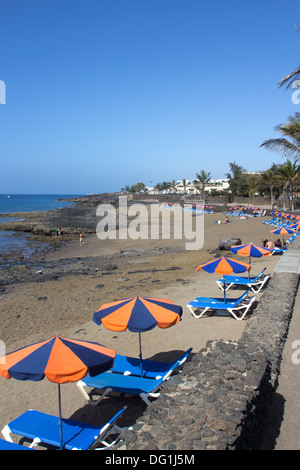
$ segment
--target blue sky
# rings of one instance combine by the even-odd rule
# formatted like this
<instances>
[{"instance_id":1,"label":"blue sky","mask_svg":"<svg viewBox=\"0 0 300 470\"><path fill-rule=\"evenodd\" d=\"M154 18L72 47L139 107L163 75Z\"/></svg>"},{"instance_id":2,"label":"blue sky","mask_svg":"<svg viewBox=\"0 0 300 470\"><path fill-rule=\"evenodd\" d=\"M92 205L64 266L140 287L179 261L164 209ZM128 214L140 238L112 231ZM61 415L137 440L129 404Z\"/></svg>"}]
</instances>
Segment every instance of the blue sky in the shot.
<instances>
[{"instance_id":1,"label":"blue sky","mask_svg":"<svg viewBox=\"0 0 300 470\"><path fill-rule=\"evenodd\" d=\"M190 0L0 0L0 79L6 83L6 104L0 104L0 150L1 154L0 193L93 193L119 190L123 187L141 181L147 185L186 178L191 179L201 170L210 171L212 178L222 178L229 170L229 162L235 161L249 171L264 170L283 159L279 155L258 147L265 140L278 135L273 128L300 110L299 106L292 103L292 91L276 88L280 79L300 65L300 34L294 27L300 21L299 0L218 0L211 2Z\"/></svg>"}]
</instances>

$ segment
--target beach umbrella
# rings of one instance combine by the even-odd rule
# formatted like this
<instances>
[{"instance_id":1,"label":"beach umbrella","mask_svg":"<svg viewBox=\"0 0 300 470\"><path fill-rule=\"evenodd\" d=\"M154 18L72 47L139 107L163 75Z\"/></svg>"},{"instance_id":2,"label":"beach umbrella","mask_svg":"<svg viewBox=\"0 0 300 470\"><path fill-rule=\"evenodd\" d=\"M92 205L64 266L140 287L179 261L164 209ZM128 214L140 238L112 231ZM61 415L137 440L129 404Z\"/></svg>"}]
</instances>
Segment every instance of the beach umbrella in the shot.
<instances>
[{"instance_id":1,"label":"beach umbrella","mask_svg":"<svg viewBox=\"0 0 300 470\"><path fill-rule=\"evenodd\" d=\"M8 354L0 359L0 375L7 379L13 378L20 380L40 381L46 377L50 381L58 384L59 420L60 444L60 448L63 449L63 425L61 415L61 403L60 384L72 382L76 382L84 377L89 373L92 377L111 368L114 362L116 352L97 343L61 337L56 335L48 340L32 344Z\"/></svg>"},{"instance_id":2,"label":"beach umbrella","mask_svg":"<svg viewBox=\"0 0 300 470\"><path fill-rule=\"evenodd\" d=\"M237 245L233 247L231 247L231 252L235 254L238 254L242 256L248 256L249 258L248 262L250 265L251 261L251 257L264 257L269 256L272 254L272 250L255 245L251 243L244 245ZM248 272L248 277L250 277L250 269Z\"/></svg>"},{"instance_id":3,"label":"beach umbrella","mask_svg":"<svg viewBox=\"0 0 300 470\"><path fill-rule=\"evenodd\" d=\"M271 231L269 232L271 233L279 235L283 235L283 244L284 242L284 235L286 234L290 234L295 233L295 230L286 227L282 227Z\"/></svg>"},{"instance_id":4,"label":"beach umbrella","mask_svg":"<svg viewBox=\"0 0 300 470\"><path fill-rule=\"evenodd\" d=\"M226 302L225 280L224 276L234 273L240 273L251 270L251 265L247 264L225 257L222 257L215 260L210 261L201 265L197 267L197 271L203 270L209 273L217 273L223 275L224 291L224 301Z\"/></svg>"},{"instance_id":5,"label":"beach umbrella","mask_svg":"<svg viewBox=\"0 0 300 470\"><path fill-rule=\"evenodd\" d=\"M137 297L128 298L110 303L104 304L93 314L93 321L98 325L102 324L108 329L114 331L124 331L127 329L132 332L139 332L139 338L140 360L141 375L143 375L142 362L141 333L152 329L157 326L161 328L168 328L176 324L181 320L182 312L182 307L175 304L169 299L160 299L135 296Z\"/></svg>"}]
</instances>

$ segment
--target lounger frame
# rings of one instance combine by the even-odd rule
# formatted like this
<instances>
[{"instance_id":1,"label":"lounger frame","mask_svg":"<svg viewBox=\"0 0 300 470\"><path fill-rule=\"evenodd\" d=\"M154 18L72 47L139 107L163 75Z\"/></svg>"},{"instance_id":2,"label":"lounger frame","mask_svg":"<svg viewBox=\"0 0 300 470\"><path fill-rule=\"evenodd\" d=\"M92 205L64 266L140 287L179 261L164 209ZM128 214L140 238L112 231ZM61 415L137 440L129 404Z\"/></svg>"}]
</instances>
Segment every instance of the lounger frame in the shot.
<instances>
[{"instance_id":1,"label":"lounger frame","mask_svg":"<svg viewBox=\"0 0 300 470\"><path fill-rule=\"evenodd\" d=\"M253 304L257 296L248 297L249 290L238 299L224 301L223 299L217 299L205 297L197 297L194 301L190 302L187 306L191 313L196 319L200 318L207 312L211 310L216 311L220 310L223 311L227 311L237 320L243 320ZM196 313L198 311L201 313Z\"/></svg>"},{"instance_id":2,"label":"lounger frame","mask_svg":"<svg viewBox=\"0 0 300 470\"><path fill-rule=\"evenodd\" d=\"M92 378L87 375L85 378L77 382L77 386L88 404L95 406L106 397L109 393L113 392L139 396L148 406L151 403L149 398L157 398L161 394L157 391L164 382L163 378L157 379L138 377L130 375L125 375L112 372L104 372ZM87 393L86 389L89 388L99 390L101 396L97 399L93 399L93 393Z\"/></svg>"},{"instance_id":3,"label":"lounger frame","mask_svg":"<svg viewBox=\"0 0 300 470\"><path fill-rule=\"evenodd\" d=\"M229 290L233 286L241 286L249 289L253 292L257 294L265 285L270 277L270 275L263 275L266 268L264 268L259 275L255 277L245 278L247 277L231 276L224 276L224 278L216 281L220 289L224 291L224 280L225 278L225 291Z\"/></svg>"}]
</instances>

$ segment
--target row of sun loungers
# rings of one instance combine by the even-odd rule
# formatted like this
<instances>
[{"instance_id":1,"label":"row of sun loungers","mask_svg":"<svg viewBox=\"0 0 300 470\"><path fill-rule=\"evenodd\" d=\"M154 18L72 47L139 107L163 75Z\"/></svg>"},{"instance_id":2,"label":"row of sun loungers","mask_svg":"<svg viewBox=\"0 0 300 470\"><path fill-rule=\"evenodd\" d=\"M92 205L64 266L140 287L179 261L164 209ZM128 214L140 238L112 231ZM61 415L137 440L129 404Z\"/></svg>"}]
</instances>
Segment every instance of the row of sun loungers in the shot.
<instances>
[{"instance_id":1,"label":"row of sun loungers","mask_svg":"<svg viewBox=\"0 0 300 470\"><path fill-rule=\"evenodd\" d=\"M213 212L212 208L207 207L202 205L203 204L193 204L185 203L185 204L181 209L185 211L190 211L196 214L212 214ZM177 203L173 205L172 203L165 203L163 207L167 209L174 209L174 207L178 207Z\"/></svg>"},{"instance_id":2,"label":"row of sun loungers","mask_svg":"<svg viewBox=\"0 0 300 470\"><path fill-rule=\"evenodd\" d=\"M159 396L158 390L172 373L179 370L191 353L191 347L177 359L168 363L158 361L142 360L142 377L139 359L125 356L117 355L114 365L110 371L104 372L94 377L88 375L77 383L78 388L89 405L96 405L111 392L139 396L146 404L150 406L150 398L155 398ZM3 427L2 434L5 440L0 439L0 450L18 449L25 450L31 449L40 443L59 448L60 444L59 422L58 417L33 410L29 410ZM124 407L117 413L103 426L96 426L68 419L62 419L64 442L64 450L86 450L96 448L105 449L110 448L117 443L125 429L115 423L122 415L127 407ZM29 447L22 446L14 443L11 436L13 434L32 440ZM95 389L100 397L93 400L93 392L89 394L86 389Z\"/></svg>"},{"instance_id":3,"label":"row of sun loungers","mask_svg":"<svg viewBox=\"0 0 300 470\"><path fill-rule=\"evenodd\" d=\"M94 377L88 375L81 380L77 382L77 386L87 403L94 406L111 393L127 394L140 397L149 406L152 398L160 396L160 388L173 372L178 372L191 353L192 347L174 361L168 363L150 360L142 360L142 369L140 359L117 354L112 368ZM39 444L59 448L60 444L59 422L58 417L33 410L29 410L5 426L2 431L4 439L0 439L0 449L30 450ZM250 292L258 293L267 283L269 276L264 274L265 268L256 276L247 277L231 276L225 276L216 282L223 292L233 287L244 287L248 289L239 297L234 299L199 297L188 303L187 307L195 318L201 318L207 311L229 313L235 320L243 320L253 305L257 295L249 297ZM124 414L126 406L119 411L103 426L97 426L75 421L70 419L62 419L64 442L64 448L68 450L107 449L112 447L120 439L125 428L118 426L116 422ZM26 438L32 441L29 447L13 443L12 434Z\"/></svg>"},{"instance_id":4,"label":"row of sun loungers","mask_svg":"<svg viewBox=\"0 0 300 470\"><path fill-rule=\"evenodd\" d=\"M77 382L77 386L87 403L93 406L97 405L111 393L127 394L141 398L147 406L151 404L151 398L157 398L160 394L160 389L174 372L180 372L180 368L191 354L192 348L190 348L173 361L167 363L148 359L141 360L137 358L117 354L111 369L91 378L89 374ZM216 312L230 314L235 320L243 320L253 305L256 299L256 295L250 297L251 292L258 293L266 284L270 276L264 274L266 267L256 276L225 276L216 282L224 294L224 298L198 297L190 302L187 306L194 318L200 318L208 312ZM2 434L5 440L0 439L0 450L9 449L31 450L37 445L59 448L61 440L59 421L58 417L34 410L29 410L3 427ZM117 423L127 408L124 407L102 426L91 425L70 419L62 419L64 449L69 450L107 449L111 448L118 442L126 428L120 427ZM226 291L233 287L247 288L245 292L237 298L226 299ZM32 441L29 447L22 446L13 442L12 434Z\"/></svg>"},{"instance_id":5,"label":"row of sun loungers","mask_svg":"<svg viewBox=\"0 0 300 470\"><path fill-rule=\"evenodd\" d=\"M77 382L77 386L87 403L94 406L111 393L127 394L140 397L149 406L152 398L157 398L160 394L160 389L174 372L178 372L191 353L192 347L174 361L168 363L145 359L141 362L136 358L117 354L113 366L110 370L93 377L89 374ZM224 298L198 297L186 305L195 318L200 318L209 311L230 314L235 320L243 320L253 305L257 295L249 296L250 292L258 293L267 283L269 276L264 274L265 268L256 276L225 276L216 282L224 294ZM60 430L58 417L34 410L29 410L3 427L2 434L5 440L0 439L0 450L18 449L23 450L32 450L37 444L60 448ZM125 429L117 425L117 420L125 413L126 407L124 407L102 426L96 426L68 419L62 419L62 423L64 442L64 449L71 450L108 449L115 445L121 437ZM225 299L225 292L234 286L248 288L239 298ZM26 447L13 442L12 435L16 435L31 440L30 446Z\"/></svg>"},{"instance_id":6,"label":"row of sun loungers","mask_svg":"<svg viewBox=\"0 0 300 470\"><path fill-rule=\"evenodd\" d=\"M204 297L198 297L189 303L187 306L190 311L195 318L201 318L206 312L221 312L225 313L228 312L231 316L237 320L243 320L253 305L256 298L256 296L249 296L250 291L257 293L265 286L270 276L264 274L266 267L256 276L232 276L226 275L217 281L217 283L221 290L226 291L232 287L243 287L248 289L239 297L232 299Z\"/></svg>"}]
</instances>

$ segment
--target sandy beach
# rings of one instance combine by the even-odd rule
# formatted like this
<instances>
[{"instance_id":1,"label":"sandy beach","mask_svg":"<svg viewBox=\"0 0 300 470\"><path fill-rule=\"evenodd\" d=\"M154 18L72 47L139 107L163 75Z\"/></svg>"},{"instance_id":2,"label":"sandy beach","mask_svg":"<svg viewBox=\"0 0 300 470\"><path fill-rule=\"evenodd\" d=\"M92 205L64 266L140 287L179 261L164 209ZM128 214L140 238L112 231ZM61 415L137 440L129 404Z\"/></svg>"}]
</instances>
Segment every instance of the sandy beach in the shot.
<instances>
[{"instance_id":1,"label":"sandy beach","mask_svg":"<svg viewBox=\"0 0 300 470\"><path fill-rule=\"evenodd\" d=\"M261 246L262 240L270 235L270 227L262 223L265 218L236 219L230 216L231 224L219 224L215 222L224 218L223 213L205 214L204 228L205 232L203 249L195 251L184 250L181 242L170 240L99 240L96 235L86 235L83 247L79 243L79 238L46 254L45 261L74 258L83 263L92 257L104 256L115 267L109 271L100 270L94 265L88 274L62 276L57 279L43 282L23 282L7 285L1 299L1 338L8 352L29 344L49 338L56 334L67 337L95 341L114 349L120 354L139 356L138 335L128 331L117 333L98 326L93 321L93 314L104 303L136 295L170 299L183 307L182 321L167 330L157 328L142 334L143 357L167 360L177 357L178 353L192 347L195 354L213 339L239 340L248 319L237 321L230 317L211 316L195 319L186 308L187 303L199 295L212 296L223 296L215 281L221 276L196 271L197 265L215 258L219 241L235 237L241 239L243 244L251 242ZM23 382L12 379L6 380L1 378L0 428L30 408L57 415L57 386L46 379L39 382ZM120 421L121 425L133 425L145 410L145 404L137 397L107 397L96 407L87 406L75 383L62 385L62 417L85 421L94 424L101 424L125 403L128 407ZM252 259L251 274L257 274L265 267L270 275L279 260L279 255L266 258ZM241 256L229 254L236 259L243 262L249 261ZM236 297L238 291L230 290L227 297Z\"/></svg>"}]
</instances>

